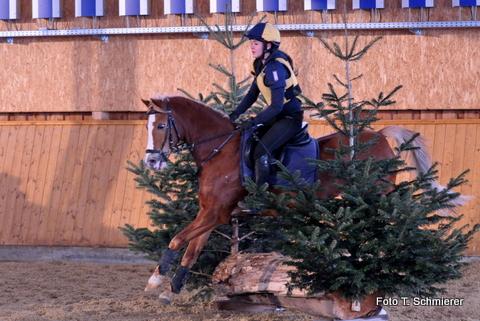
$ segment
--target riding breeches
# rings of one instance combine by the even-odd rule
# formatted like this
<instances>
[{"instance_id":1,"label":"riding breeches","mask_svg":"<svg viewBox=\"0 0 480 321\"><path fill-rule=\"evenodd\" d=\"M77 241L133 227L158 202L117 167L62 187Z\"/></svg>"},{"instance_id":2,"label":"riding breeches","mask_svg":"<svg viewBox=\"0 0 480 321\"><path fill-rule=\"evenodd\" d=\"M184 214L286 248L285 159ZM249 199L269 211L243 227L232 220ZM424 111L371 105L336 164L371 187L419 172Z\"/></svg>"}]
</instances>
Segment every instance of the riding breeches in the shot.
<instances>
[{"instance_id":1,"label":"riding breeches","mask_svg":"<svg viewBox=\"0 0 480 321\"><path fill-rule=\"evenodd\" d=\"M255 160L259 159L262 155L271 155L279 148L285 144L296 134L301 130L303 117L286 117L278 120L264 133L260 139L260 142L256 146L254 152L254 158Z\"/></svg>"}]
</instances>

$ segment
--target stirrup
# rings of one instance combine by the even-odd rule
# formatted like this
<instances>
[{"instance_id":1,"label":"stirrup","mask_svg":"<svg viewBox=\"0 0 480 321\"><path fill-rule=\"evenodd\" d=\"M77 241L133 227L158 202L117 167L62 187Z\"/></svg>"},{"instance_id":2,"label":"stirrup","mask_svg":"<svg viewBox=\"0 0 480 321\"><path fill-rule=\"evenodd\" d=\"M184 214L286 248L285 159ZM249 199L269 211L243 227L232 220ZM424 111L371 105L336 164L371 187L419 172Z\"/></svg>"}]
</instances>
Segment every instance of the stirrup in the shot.
<instances>
[{"instance_id":1,"label":"stirrup","mask_svg":"<svg viewBox=\"0 0 480 321\"><path fill-rule=\"evenodd\" d=\"M261 211L256 209L245 209L238 207L237 207L231 212L231 216L233 217L252 216L260 216Z\"/></svg>"}]
</instances>

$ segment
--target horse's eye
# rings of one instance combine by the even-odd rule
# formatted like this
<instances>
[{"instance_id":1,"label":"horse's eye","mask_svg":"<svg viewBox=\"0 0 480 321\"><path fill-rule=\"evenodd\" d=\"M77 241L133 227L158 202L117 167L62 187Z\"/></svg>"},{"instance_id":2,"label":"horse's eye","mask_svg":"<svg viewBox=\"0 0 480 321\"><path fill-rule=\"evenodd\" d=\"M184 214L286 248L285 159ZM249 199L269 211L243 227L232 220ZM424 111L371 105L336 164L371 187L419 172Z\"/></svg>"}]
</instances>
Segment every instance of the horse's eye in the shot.
<instances>
[{"instance_id":1,"label":"horse's eye","mask_svg":"<svg viewBox=\"0 0 480 321\"><path fill-rule=\"evenodd\" d=\"M165 128L165 124L158 124L157 126L157 130L158 128L160 130Z\"/></svg>"}]
</instances>

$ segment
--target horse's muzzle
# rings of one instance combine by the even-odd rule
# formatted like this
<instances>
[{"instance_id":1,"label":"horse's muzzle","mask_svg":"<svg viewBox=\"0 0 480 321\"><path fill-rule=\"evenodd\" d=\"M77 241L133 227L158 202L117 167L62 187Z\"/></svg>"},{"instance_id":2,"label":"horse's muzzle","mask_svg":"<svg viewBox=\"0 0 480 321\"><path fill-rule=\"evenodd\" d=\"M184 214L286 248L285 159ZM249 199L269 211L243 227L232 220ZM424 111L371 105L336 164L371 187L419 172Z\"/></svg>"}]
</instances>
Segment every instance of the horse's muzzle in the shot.
<instances>
[{"instance_id":1,"label":"horse's muzzle","mask_svg":"<svg viewBox=\"0 0 480 321\"><path fill-rule=\"evenodd\" d=\"M164 159L161 154L157 153L147 153L143 161L144 162L144 166L149 169L158 171L166 167L166 163Z\"/></svg>"}]
</instances>

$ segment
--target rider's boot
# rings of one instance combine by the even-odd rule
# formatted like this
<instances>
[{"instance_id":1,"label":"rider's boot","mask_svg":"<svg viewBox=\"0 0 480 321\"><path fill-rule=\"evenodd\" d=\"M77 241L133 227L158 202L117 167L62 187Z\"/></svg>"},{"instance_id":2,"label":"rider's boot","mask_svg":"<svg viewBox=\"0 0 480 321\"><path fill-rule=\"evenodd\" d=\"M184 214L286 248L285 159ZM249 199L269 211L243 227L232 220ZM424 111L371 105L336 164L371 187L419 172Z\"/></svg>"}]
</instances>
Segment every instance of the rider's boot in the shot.
<instances>
[{"instance_id":1,"label":"rider's boot","mask_svg":"<svg viewBox=\"0 0 480 321\"><path fill-rule=\"evenodd\" d=\"M268 155L263 155L256 159L255 162L255 181L257 186L260 186L268 182L268 179L270 175L270 164Z\"/></svg>"},{"instance_id":2,"label":"rider's boot","mask_svg":"<svg viewBox=\"0 0 480 321\"><path fill-rule=\"evenodd\" d=\"M267 182L270 175L270 164L268 155L263 155L255 160L255 181L257 186L261 186ZM247 215L257 215L261 212L257 209L253 208L247 209L238 207L233 210L231 214L234 218L236 216Z\"/></svg>"}]
</instances>

